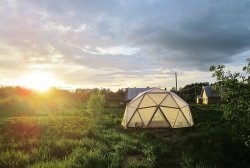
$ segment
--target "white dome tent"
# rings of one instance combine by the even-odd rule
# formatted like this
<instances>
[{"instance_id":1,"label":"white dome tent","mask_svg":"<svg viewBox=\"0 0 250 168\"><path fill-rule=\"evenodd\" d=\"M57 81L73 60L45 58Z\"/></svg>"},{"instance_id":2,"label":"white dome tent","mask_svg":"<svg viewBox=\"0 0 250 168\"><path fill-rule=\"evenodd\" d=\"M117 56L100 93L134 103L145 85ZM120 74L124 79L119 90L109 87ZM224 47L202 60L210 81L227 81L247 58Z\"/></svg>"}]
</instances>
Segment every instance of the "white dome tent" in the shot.
<instances>
[{"instance_id":1,"label":"white dome tent","mask_svg":"<svg viewBox=\"0 0 250 168\"><path fill-rule=\"evenodd\" d=\"M164 90L158 88L154 88L147 91L141 93L136 96L132 101L127 104L123 119L121 124L126 128L131 127L154 128L177 128L190 127L194 125L190 109L188 104L177 95L175 93Z\"/></svg>"}]
</instances>

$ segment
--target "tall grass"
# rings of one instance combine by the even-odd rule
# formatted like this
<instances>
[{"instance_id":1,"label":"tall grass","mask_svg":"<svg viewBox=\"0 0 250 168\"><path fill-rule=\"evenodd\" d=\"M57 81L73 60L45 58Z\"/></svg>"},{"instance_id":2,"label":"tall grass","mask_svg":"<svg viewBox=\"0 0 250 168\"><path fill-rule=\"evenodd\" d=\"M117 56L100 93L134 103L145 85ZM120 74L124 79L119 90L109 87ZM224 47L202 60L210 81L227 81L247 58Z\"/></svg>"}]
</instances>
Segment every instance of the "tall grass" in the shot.
<instances>
[{"instance_id":1,"label":"tall grass","mask_svg":"<svg viewBox=\"0 0 250 168\"><path fill-rule=\"evenodd\" d=\"M143 167L148 168L157 167L174 167L178 168L197 167L249 167L250 164L248 158L250 155L250 151L229 141L230 134L227 129L227 124L222 116L222 112L218 106L191 106L193 117L196 125L189 131L184 130L172 133L168 130L124 130L120 125L124 110L121 108L115 108L105 109L103 112L102 120L95 121L95 117L84 110L73 108L68 113L63 113L44 115L37 115L5 118L3 123L0 127L0 167L27 167L31 168L52 167L78 168L87 167Z\"/></svg>"}]
</instances>

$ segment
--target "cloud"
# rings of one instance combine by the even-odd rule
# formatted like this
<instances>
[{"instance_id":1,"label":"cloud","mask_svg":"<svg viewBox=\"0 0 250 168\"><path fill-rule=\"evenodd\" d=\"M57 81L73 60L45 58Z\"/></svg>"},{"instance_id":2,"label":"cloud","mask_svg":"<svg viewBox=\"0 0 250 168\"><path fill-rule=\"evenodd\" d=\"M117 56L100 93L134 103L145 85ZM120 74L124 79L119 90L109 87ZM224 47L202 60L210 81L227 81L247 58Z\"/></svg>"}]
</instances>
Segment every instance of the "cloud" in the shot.
<instances>
[{"instance_id":1,"label":"cloud","mask_svg":"<svg viewBox=\"0 0 250 168\"><path fill-rule=\"evenodd\" d=\"M203 2L203 4L199 3L198 7L207 6L206 10L198 12L190 11L188 8L183 10L188 15L179 18L177 23L171 23L167 21L163 21L159 18L158 20L148 20L145 24L141 25L136 29L131 31L128 38L135 45L140 47L142 51L153 56L158 59L166 65L171 67L178 66L182 69L195 69L208 70L209 65L219 63L229 63L233 61L233 56L242 52L250 50L250 25L246 18L250 13L246 6L246 2L237 3L232 1L226 4L219 1L222 3L209 5Z\"/></svg>"},{"instance_id":2,"label":"cloud","mask_svg":"<svg viewBox=\"0 0 250 168\"><path fill-rule=\"evenodd\" d=\"M140 49L131 47L118 46L112 47L112 46L108 48L96 47L96 50L102 55L131 55L136 54L136 52Z\"/></svg>"},{"instance_id":3,"label":"cloud","mask_svg":"<svg viewBox=\"0 0 250 168\"><path fill-rule=\"evenodd\" d=\"M114 86L159 85L164 82L176 71L184 75L183 78L189 81L198 80L203 80L203 73L207 72L210 65L215 64L230 64L240 66L250 51L250 33L249 10L250 2L244 0L237 2L230 0L214 1L204 1L198 0L181 2L173 0L151 0L143 1L131 0L75 1L61 0L60 2L47 0L42 1L34 0L11 1L3 0L0 4L1 23L0 28L0 59L0 73L11 72L13 79L16 73L36 69L53 71L71 84L92 85L96 83L102 83L108 86ZM202 74L198 77L193 74ZM85 75L81 76L84 71Z\"/></svg>"},{"instance_id":4,"label":"cloud","mask_svg":"<svg viewBox=\"0 0 250 168\"><path fill-rule=\"evenodd\" d=\"M56 25L52 23L48 24L47 23L44 27L44 29L46 29L48 31L57 31L63 34L70 32L77 33L85 32L88 27L86 24L83 24L78 27L74 28L73 28L70 26L60 25Z\"/></svg>"}]
</instances>

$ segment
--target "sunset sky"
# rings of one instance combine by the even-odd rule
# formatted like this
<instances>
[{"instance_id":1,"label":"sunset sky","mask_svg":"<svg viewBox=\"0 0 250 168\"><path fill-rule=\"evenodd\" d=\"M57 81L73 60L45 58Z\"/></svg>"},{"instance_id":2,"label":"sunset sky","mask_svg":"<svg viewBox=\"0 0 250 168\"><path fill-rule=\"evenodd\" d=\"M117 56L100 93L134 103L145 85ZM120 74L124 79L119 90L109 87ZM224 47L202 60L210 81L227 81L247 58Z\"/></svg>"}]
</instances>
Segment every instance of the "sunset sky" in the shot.
<instances>
[{"instance_id":1,"label":"sunset sky","mask_svg":"<svg viewBox=\"0 0 250 168\"><path fill-rule=\"evenodd\" d=\"M214 82L209 71L209 66L215 64L226 64L231 70L240 70L250 55L250 1L214 0L207 1L199 0L188 1L178 0L65 0L0 0L0 86L13 85L18 85L29 87L39 86L40 87L55 86L68 89L98 87L115 89L130 87L165 87L169 89L175 86L174 73L178 72L178 81L180 86L196 82Z\"/></svg>"}]
</instances>

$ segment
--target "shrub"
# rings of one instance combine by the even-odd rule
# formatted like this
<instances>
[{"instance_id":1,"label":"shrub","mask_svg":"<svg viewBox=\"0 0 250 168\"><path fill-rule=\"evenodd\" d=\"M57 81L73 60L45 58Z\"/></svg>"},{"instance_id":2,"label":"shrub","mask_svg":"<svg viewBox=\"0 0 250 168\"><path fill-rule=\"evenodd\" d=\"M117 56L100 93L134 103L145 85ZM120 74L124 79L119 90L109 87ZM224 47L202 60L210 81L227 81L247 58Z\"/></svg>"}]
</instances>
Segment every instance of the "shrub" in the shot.
<instances>
[{"instance_id":1,"label":"shrub","mask_svg":"<svg viewBox=\"0 0 250 168\"><path fill-rule=\"evenodd\" d=\"M103 95L99 92L94 92L96 93L92 93L90 96L89 100L87 102L87 109L89 112L94 114L95 115L100 115L100 114L103 109L105 102L104 95Z\"/></svg>"},{"instance_id":2,"label":"shrub","mask_svg":"<svg viewBox=\"0 0 250 168\"><path fill-rule=\"evenodd\" d=\"M236 135L232 138L243 143L250 148L249 140L250 130L250 102L249 104L250 96L250 76L249 78L250 70L250 59L248 59L248 64L243 68L243 72L231 73L230 71L226 72L224 71L225 65L220 65L217 67L211 65L210 69L213 73L213 77L216 77L218 82L213 87L220 92L222 101L222 106L224 111L224 115L227 120L231 123L231 130Z\"/></svg>"}]
</instances>

